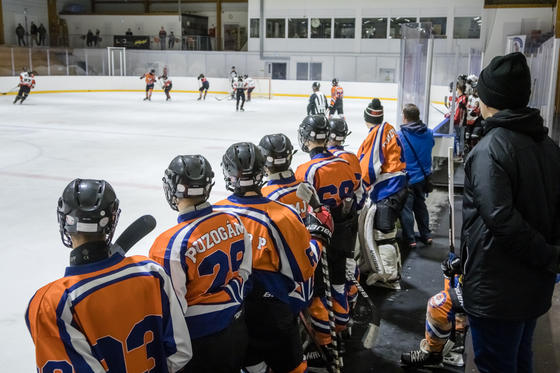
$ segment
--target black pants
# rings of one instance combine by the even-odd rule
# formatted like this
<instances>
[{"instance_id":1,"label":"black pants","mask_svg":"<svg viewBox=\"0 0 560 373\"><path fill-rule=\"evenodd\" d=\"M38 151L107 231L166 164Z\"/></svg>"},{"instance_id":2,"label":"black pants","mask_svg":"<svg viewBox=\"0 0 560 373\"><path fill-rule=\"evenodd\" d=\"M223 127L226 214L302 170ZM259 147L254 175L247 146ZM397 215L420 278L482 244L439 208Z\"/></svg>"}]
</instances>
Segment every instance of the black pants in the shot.
<instances>
[{"instance_id":1,"label":"black pants","mask_svg":"<svg viewBox=\"0 0 560 373\"><path fill-rule=\"evenodd\" d=\"M236 319L225 329L217 333L200 338L192 340L193 356L186 367L184 373L239 373L242 368L248 345L248 333L244 315L242 314Z\"/></svg>"},{"instance_id":2,"label":"black pants","mask_svg":"<svg viewBox=\"0 0 560 373\"><path fill-rule=\"evenodd\" d=\"M17 36L18 40L18 46L26 46L26 44L23 36L19 36L19 35Z\"/></svg>"},{"instance_id":3,"label":"black pants","mask_svg":"<svg viewBox=\"0 0 560 373\"><path fill-rule=\"evenodd\" d=\"M254 289L245 302L246 316L249 338L249 346L245 366L252 366L264 361L276 373L286 373L298 367L303 362L303 353L302 342L298 331L297 318L288 305L273 297L263 297L261 291Z\"/></svg>"},{"instance_id":4,"label":"black pants","mask_svg":"<svg viewBox=\"0 0 560 373\"><path fill-rule=\"evenodd\" d=\"M172 88L172 84L169 84L171 85L165 87L164 90L164 92L167 98L169 99L170 97L169 91L170 92Z\"/></svg>"},{"instance_id":5,"label":"black pants","mask_svg":"<svg viewBox=\"0 0 560 373\"><path fill-rule=\"evenodd\" d=\"M389 233L395 229L395 224L400 215L408 197L409 187L402 189L398 192L378 202L377 203L377 209L374 218L374 227L384 233Z\"/></svg>"},{"instance_id":6,"label":"black pants","mask_svg":"<svg viewBox=\"0 0 560 373\"><path fill-rule=\"evenodd\" d=\"M334 115L336 113L341 115L344 114L343 107L343 103L342 99L337 99L332 107L330 108L329 113L330 115Z\"/></svg>"},{"instance_id":7,"label":"black pants","mask_svg":"<svg viewBox=\"0 0 560 373\"><path fill-rule=\"evenodd\" d=\"M236 109L243 109L245 101L245 94L243 90L236 92L237 103L236 101ZM239 103L241 99L241 107L239 107Z\"/></svg>"},{"instance_id":8,"label":"black pants","mask_svg":"<svg viewBox=\"0 0 560 373\"><path fill-rule=\"evenodd\" d=\"M26 99L30 92L31 88L28 86L23 85L21 86L20 87L18 93L15 99L14 98L14 103L16 103L19 99L22 102Z\"/></svg>"}]
</instances>

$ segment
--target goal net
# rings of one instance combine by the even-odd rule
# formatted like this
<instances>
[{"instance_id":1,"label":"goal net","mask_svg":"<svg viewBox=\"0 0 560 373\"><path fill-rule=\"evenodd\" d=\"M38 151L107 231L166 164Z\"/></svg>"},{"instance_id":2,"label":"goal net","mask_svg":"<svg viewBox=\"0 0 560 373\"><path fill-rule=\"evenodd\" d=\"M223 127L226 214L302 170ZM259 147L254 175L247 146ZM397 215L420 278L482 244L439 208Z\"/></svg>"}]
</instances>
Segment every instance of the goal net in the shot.
<instances>
[{"instance_id":1,"label":"goal net","mask_svg":"<svg viewBox=\"0 0 560 373\"><path fill-rule=\"evenodd\" d=\"M252 98L257 98L272 99L271 77L251 77L255 83L255 87L251 95Z\"/></svg>"}]
</instances>

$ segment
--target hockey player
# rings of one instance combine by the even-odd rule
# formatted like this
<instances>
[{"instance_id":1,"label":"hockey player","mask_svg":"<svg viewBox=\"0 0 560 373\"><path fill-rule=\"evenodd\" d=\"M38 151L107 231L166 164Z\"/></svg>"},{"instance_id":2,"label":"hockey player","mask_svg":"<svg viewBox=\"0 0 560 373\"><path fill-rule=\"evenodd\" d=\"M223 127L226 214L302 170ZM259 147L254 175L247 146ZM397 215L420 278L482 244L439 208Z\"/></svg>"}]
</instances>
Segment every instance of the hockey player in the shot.
<instances>
[{"instance_id":1,"label":"hockey player","mask_svg":"<svg viewBox=\"0 0 560 373\"><path fill-rule=\"evenodd\" d=\"M246 317L249 334L249 345L246 365L249 372L265 372L263 361L276 373L297 372L305 372L307 367L303 357L303 350L296 320L297 313L307 306L312 294L313 273L321 253L323 242L327 243L332 232L332 219L325 209L315 215L309 214L306 218L307 229L297 213L289 206L262 196L261 189L263 181L265 160L257 146L251 143L244 142L231 145L222 158L222 166L227 189L234 193L215 205L216 210L237 214L243 222L252 240L253 256L252 289L245 301Z\"/></svg>"},{"instance_id":2,"label":"hockey player","mask_svg":"<svg viewBox=\"0 0 560 373\"><path fill-rule=\"evenodd\" d=\"M238 110L244 111L245 95L245 91L247 88L247 86L242 77L238 77L237 83L236 81L233 86L236 94L236 111L240 111ZM240 100L241 102L241 106L239 106Z\"/></svg>"},{"instance_id":3,"label":"hockey player","mask_svg":"<svg viewBox=\"0 0 560 373\"><path fill-rule=\"evenodd\" d=\"M320 114L325 115L328 108L327 100L325 95L320 91L320 83L315 81L312 85L313 92L309 98L309 102L307 106L307 115L313 115Z\"/></svg>"},{"instance_id":4,"label":"hockey player","mask_svg":"<svg viewBox=\"0 0 560 373\"><path fill-rule=\"evenodd\" d=\"M247 101L250 102L251 100L251 95L256 86L254 79L245 74L244 77L247 87Z\"/></svg>"},{"instance_id":5,"label":"hockey player","mask_svg":"<svg viewBox=\"0 0 560 373\"><path fill-rule=\"evenodd\" d=\"M362 261L362 272L371 272L366 281L368 285L376 284L394 289L400 289L400 253L396 238L397 231L395 224L407 198L407 178L404 171L406 166L401 144L396 131L389 123L383 121L384 115L383 107L379 99L374 98L364 111L364 117L369 133L361 145L357 154L362 172L362 181L368 190L369 204L368 211L362 212L363 220L360 229L365 234L374 236L371 240L364 240L361 236ZM365 241L370 242L375 241L375 247L365 247Z\"/></svg>"},{"instance_id":6,"label":"hockey player","mask_svg":"<svg viewBox=\"0 0 560 373\"><path fill-rule=\"evenodd\" d=\"M119 202L111 185L103 180L75 179L67 185L58 201L57 214L63 245L73 248L70 254L70 266L66 268L65 276L39 289L30 301L25 317L28 328L35 344L37 372L142 372L146 371L163 372L176 372L182 369L192 356L189 334L181 306L174 293L171 280L160 265L142 256L125 257L117 253L110 256L110 244L120 213Z\"/></svg>"},{"instance_id":7,"label":"hockey player","mask_svg":"<svg viewBox=\"0 0 560 373\"><path fill-rule=\"evenodd\" d=\"M462 280L460 258L451 255L448 259L444 260L441 265L444 275L444 290L430 298L427 305L425 337L420 344L420 349L401 354L401 362L405 365L415 368L438 367L444 362L457 366L464 366L462 355L464 351L464 344L467 322L463 307Z\"/></svg>"},{"instance_id":8,"label":"hockey player","mask_svg":"<svg viewBox=\"0 0 560 373\"><path fill-rule=\"evenodd\" d=\"M294 173L290 167L293 155L295 152L289 138L283 134L265 135L259 142L259 147L265 159L265 172L268 178L268 182L262 188L262 194L267 198L281 202L291 206L296 210L303 220L308 214L308 207L307 202L300 199L296 194L300 182L296 181Z\"/></svg>"},{"instance_id":9,"label":"hockey player","mask_svg":"<svg viewBox=\"0 0 560 373\"><path fill-rule=\"evenodd\" d=\"M251 272L252 258L251 243L242 223L236 214L214 211L212 205L207 202L213 185L214 174L208 161L202 155L180 155L173 159L166 170L163 179L164 190L167 201L172 209L179 212L178 224L160 235L150 249L150 258L161 264L171 277L176 294L184 309L193 347L193 358L188 364L186 372L200 373L239 372L242 367L247 345L247 332L242 307L242 303L246 294L246 283Z\"/></svg>"},{"instance_id":10,"label":"hockey player","mask_svg":"<svg viewBox=\"0 0 560 373\"><path fill-rule=\"evenodd\" d=\"M144 101L148 100L151 101L151 98L154 87L154 85L157 79L155 73L155 69L151 69L150 72L147 73L141 76L140 79L145 79L146 85L146 96L144 99Z\"/></svg>"},{"instance_id":11,"label":"hockey player","mask_svg":"<svg viewBox=\"0 0 560 373\"><path fill-rule=\"evenodd\" d=\"M482 119L480 107L480 102L477 90L477 84L478 78L474 75L470 75L467 79L466 90L466 94L468 97L466 113L466 121L464 141L464 156L465 160L470 151L479 141L482 135Z\"/></svg>"},{"instance_id":12,"label":"hockey player","mask_svg":"<svg viewBox=\"0 0 560 373\"><path fill-rule=\"evenodd\" d=\"M238 75L236 71L235 66L232 66L232 69L230 73L230 78L232 90L231 95L231 99L234 99L235 90L234 85L238 80Z\"/></svg>"},{"instance_id":13,"label":"hockey player","mask_svg":"<svg viewBox=\"0 0 560 373\"><path fill-rule=\"evenodd\" d=\"M351 133L346 122L343 118L333 118L329 120L329 136L327 144L327 150L335 156L346 160L350 165L355 173L358 180L361 180L361 172L360 163L356 155L353 153L344 149L344 143L346 139Z\"/></svg>"},{"instance_id":14,"label":"hockey player","mask_svg":"<svg viewBox=\"0 0 560 373\"><path fill-rule=\"evenodd\" d=\"M18 93L13 102L14 105L19 101L21 105L30 93L31 89L35 87L35 81L33 72L28 72L24 70L21 74L20 72L19 90Z\"/></svg>"},{"instance_id":15,"label":"hockey player","mask_svg":"<svg viewBox=\"0 0 560 373\"><path fill-rule=\"evenodd\" d=\"M200 94L198 99L196 100L206 99L206 96L208 92L209 86L209 82L206 77L202 74L200 74L197 79L200 80L201 84L200 88L199 89Z\"/></svg>"},{"instance_id":16,"label":"hockey player","mask_svg":"<svg viewBox=\"0 0 560 373\"><path fill-rule=\"evenodd\" d=\"M455 144L454 142L455 154L458 157L463 157L464 143L464 134L467 118L467 111L468 97L466 93L467 87L467 75L459 75L457 79L456 92L456 100L454 118L454 128Z\"/></svg>"},{"instance_id":17,"label":"hockey player","mask_svg":"<svg viewBox=\"0 0 560 373\"><path fill-rule=\"evenodd\" d=\"M171 98L169 91L170 92L172 88L172 82L169 78L167 74L167 69L165 68L162 75L157 78L161 80L161 84L163 89L166 96L166 101L169 101Z\"/></svg>"},{"instance_id":18,"label":"hockey player","mask_svg":"<svg viewBox=\"0 0 560 373\"><path fill-rule=\"evenodd\" d=\"M344 116L343 105L343 88L339 86L339 81L335 78L332 80L331 97L329 108L329 119L336 113L340 116Z\"/></svg>"},{"instance_id":19,"label":"hockey player","mask_svg":"<svg viewBox=\"0 0 560 373\"><path fill-rule=\"evenodd\" d=\"M350 309L346 284L346 258L353 258L357 229L357 211L360 207L363 195L362 186L348 162L329 153L326 148L329 135L329 129L326 117L322 115L312 115L305 118L299 126L298 135L300 146L303 151L309 153L311 160L299 166L296 171L296 180L301 182L305 181L314 186L322 203L330 208L334 223L334 230L331 242L327 249L327 254L331 287L331 292L333 299L333 309L337 331L344 330L349 320L349 313ZM316 286L314 297L310 309L313 325L317 333L318 340L321 345L326 345L332 342L331 338L322 269L317 269L315 279Z\"/></svg>"}]
</instances>

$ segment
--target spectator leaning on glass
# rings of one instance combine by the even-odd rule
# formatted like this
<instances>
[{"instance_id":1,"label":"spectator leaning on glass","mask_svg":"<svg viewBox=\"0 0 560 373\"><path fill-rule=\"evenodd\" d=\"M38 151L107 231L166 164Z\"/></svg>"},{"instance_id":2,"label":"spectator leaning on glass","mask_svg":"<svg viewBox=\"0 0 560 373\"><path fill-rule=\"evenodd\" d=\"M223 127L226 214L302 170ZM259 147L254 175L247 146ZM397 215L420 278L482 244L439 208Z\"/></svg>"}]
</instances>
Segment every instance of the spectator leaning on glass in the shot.
<instances>
[{"instance_id":1,"label":"spectator leaning on glass","mask_svg":"<svg viewBox=\"0 0 560 373\"><path fill-rule=\"evenodd\" d=\"M494 58L479 76L478 88L485 135L466 158L465 169L461 254L464 277L464 307L469 317L476 365L481 373L532 372L532 338L537 319L549 310L556 276L559 271L560 243L560 149L547 134L539 110L527 107L531 91L531 76L525 57L521 52Z\"/></svg>"},{"instance_id":2,"label":"spectator leaning on glass","mask_svg":"<svg viewBox=\"0 0 560 373\"><path fill-rule=\"evenodd\" d=\"M430 245L432 241L429 225L429 214L425 202L426 195L431 191L429 178L432 163L431 152L434 145L433 132L420 119L419 109L413 104L406 104L403 109L402 116L402 126L398 133L404 152L406 163L406 170L409 180L409 190L406 202L400 216L403 233L403 239L410 248L415 248L417 239L426 245ZM414 220L416 220L420 236L415 237L414 226Z\"/></svg>"},{"instance_id":3,"label":"spectator leaning on glass","mask_svg":"<svg viewBox=\"0 0 560 373\"><path fill-rule=\"evenodd\" d=\"M46 33L47 35L46 29L42 23L41 23L38 29L39 39L39 45L45 45L46 43Z\"/></svg>"}]
</instances>

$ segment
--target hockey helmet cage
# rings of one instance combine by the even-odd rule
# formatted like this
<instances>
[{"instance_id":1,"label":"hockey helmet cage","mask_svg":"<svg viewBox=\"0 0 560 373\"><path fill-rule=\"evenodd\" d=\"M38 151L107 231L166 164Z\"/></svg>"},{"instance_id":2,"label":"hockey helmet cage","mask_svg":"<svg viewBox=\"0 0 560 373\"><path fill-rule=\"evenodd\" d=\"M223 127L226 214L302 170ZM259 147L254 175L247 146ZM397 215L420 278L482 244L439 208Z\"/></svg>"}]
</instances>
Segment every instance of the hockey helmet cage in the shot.
<instances>
[{"instance_id":1,"label":"hockey helmet cage","mask_svg":"<svg viewBox=\"0 0 560 373\"><path fill-rule=\"evenodd\" d=\"M262 138L259 143L259 147L265 160L265 166L270 172L275 173L289 170L293 154L295 154L291 141L285 134L273 134L271 135L267 135Z\"/></svg>"},{"instance_id":2,"label":"hockey helmet cage","mask_svg":"<svg viewBox=\"0 0 560 373\"><path fill-rule=\"evenodd\" d=\"M333 118L329 120L329 139L335 141L344 141L347 136L351 134L351 131L349 131L348 126L346 122L343 118Z\"/></svg>"},{"instance_id":3,"label":"hockey helmet cage","mask_svg":"<svg viewBox=\"0 0 560 373\"><path fill-rule=\"evenodd\" d=\"M328 138L329 134L329 128L326 117L323 115L307 115L301 123L298 129L298 139L300 147L304 152L309 152L309 149L306 143L309 141L320 142L326 142Z\"/></svg>"},{"instance_id":4,"label":"hockey helmet cage","mask_svg":"<svg viewBox=\"0 0 560 373\"><path fill-rule=\"evenodd\" d=\"M339 82L337 78L334 78L332 81L332 85L334 86L338 85Z\"/></svg>"},{"instance_id":5,"label":"hockey helmet cage","mask_svg":"<svg viewBox=\"0 0 560 373\"><path fill-rule=\"evenodd\" d=\"M313 89L319 90L320 88L320 83L318 82L313 82L312 86L312 90Z\"/></svg>"},{"instance_id":6,"label":"hockey helmet cage","mask_svg":"<svg viewBox=\"0 0 560 373\"><path fill-rule=\"evenodd\" d=\"M181 198L186 198L201 197L204 201L208 200L213 184L214 173L208 160L201 155L179 155L173 159L165 171L162 179L164 192L166 199L172 209L178 211L177 199Z\"/></svg>"},{"instance_id":7,"label":"hockey helmet cage","mask_svg":"<svg viewBox=\"0 0 560 373\"><path fill-rule=\"evenodd\" d=\"M60 233L63 244L68 247L72 247L72 243L70 234L75 233L100 233L106 235L106 242L109 246L116 227L120 213L119 202L111 185L104 180L79 179L75 179L67 185L58 201L57 212Z\"/></svg>"},{"instance_id":8,"label":"hockey helmet cage","mask_svg":"<svg viewBox=\"0 0 560 373\"><path fill-rule=\"evenodd\" d=\"M255 144L248 142L234 143L228 148L223 156L221 165L227 190L234 192L236 194L244 194L245 192L252 191L259 193L264 181L264 168L265 160L260 150Z\"/></svg>"}]
</instances>

